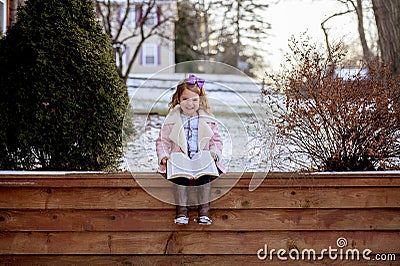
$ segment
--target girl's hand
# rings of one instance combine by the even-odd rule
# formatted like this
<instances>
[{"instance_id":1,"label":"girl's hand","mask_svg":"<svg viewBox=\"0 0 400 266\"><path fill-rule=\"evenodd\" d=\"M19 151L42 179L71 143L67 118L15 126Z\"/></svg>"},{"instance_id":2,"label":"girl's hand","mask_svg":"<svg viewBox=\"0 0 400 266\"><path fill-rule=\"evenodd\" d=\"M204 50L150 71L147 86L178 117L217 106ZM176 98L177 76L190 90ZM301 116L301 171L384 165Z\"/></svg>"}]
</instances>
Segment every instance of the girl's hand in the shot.
<instances>
[{"instance_id":1,"label":"girl's hand","mask_svg":"<svg viewBox=\"0 0 400 266\"><path fill-rule=\"evenodd\" d=\"M166 165L167 163L168 157L164 157L161 161L161 165Z\"/></svg>"},{"instance_id":2,"label":"girl's hand","mask_svg":"<svg viewBox=\"0 0 400 266\"><path fill-rule=\"evenodd\" d=\"M212 152L211 154L215 162L218 162L219 160L219 156L215 153Z\"/></svg>"}]
</instances>

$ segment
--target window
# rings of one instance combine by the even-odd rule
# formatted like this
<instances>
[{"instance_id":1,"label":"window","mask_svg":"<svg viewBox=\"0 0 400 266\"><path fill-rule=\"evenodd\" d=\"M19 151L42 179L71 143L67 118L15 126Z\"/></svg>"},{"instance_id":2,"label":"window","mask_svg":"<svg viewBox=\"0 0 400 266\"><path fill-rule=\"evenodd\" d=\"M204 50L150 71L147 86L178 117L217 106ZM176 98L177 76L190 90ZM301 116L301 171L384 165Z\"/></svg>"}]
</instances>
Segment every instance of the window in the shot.
<instances>
[{"instance_id":1,"label":"window","mask_svg":"<svg viewBox=\"0 0 400 266\"><path fill-rule=\"evenodd\" d=\"M141 26L143 22L144 23L143 25L147 27L151 27L155 26L160 22L161 12L161 6L153 6L147 15L147 12L150 6L142 4L137 4L136 7L135 15L137 26Z\"/></svg>"},{"instance_id":2,"label":"window","mask_svg":"<svg viewBox=\"0 0 400 266\"><path fill-rule=\"evenodd\" d=\"M160 64L159 55L160 57L159 50L159 46L155 44L144 44L142 47L142 52L141 63L144 65L156 65Z\"/></svg>"},{"instance_id":3,"label":"window","mask_svg":"<svg viewBox=\"0 0 400 266\"><path fill-rule=\"evenodd\" d=\"M158 21L157 8L155 7L153 7L150 11L145 22L145 26L153 26L157 25ZM147 10L148 7L144 7L143 14L146 14Z\"/></svg>"},{"instance_id":4,"label":"window","mask_svg":"<svg viewBox=\"0 0 400 266\"><path fill-rule=\"evenodd\" d=\"M124 24L125 27L129 27L130 28L135 27L136 21L136 15L135 6L133 5L129 7L129 11L127 8L128 7L121 7L119 10L119 22L122 22L125 16L127 16L127 17ZM128 13L128 14L125 13L129 12Z\"/></svg>"}]
</instances>

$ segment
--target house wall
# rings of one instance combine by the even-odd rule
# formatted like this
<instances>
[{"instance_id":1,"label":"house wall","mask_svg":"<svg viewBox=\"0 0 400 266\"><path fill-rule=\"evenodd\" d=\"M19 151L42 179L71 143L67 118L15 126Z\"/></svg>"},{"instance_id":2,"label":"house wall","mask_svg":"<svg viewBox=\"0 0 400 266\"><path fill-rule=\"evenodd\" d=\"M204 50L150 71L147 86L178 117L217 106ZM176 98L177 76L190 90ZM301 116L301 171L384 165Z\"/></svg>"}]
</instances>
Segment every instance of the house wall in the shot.
<instances>
[{"instance_id":1,"label":"house wall","mask_svg":"<svg viewBox=\"0 0 400 266\"><path fill-rule=\"evenodd\" d=\"M175 55L175 49L174 42L155 35L146 40L143 44L138 55L135 60L130 74L139 73L155 73L161 70L166 73L174 73ZM176 11L175 3L165 2L161 1L159 5L161 9L162 16L164 17L173 16ZM159 30L165 35L173 39L174 35L174 22L168 22L161 26ZM128 58L133 54L140 40L139 38L135 38L128 42L127 43L127 48L128 52L124 55ZM154 56L153 61L147 57L150 50L152 51Z\"/></svg>"},{"instance_id":2,"label":"house wall","mask_svg":"<svg viewBox=\"0 0 400 266\"><path fill-rule=\"evenodd\" d=\"M170 73L174 72L175 55L174 38L174 21L177 13L175 1L170 0L166 1L156 0L156 5L152 11L153 23L149 25L149 16L146 21L142 22L146 12L147 2L143 1L132 1L128 11L127 10L128 6L126 0L114 0L110 10L111 20L111 29L105 30L111 33L114 39L118 34L118 41L122 43L120 46L123 52L121 63L119 56L116 55L117 65L122 64L124 74L127 70L128 66L139 45L141 45L130 71L130 74L144 73L147 74L155 73L166 68ZM150 38L145 37L145 40L142 44L141 27L143 27L144 37L155 27L155 31L168 38L163 38L154 33ZM100 6L104 15L108 13L105 6ZM123 22L122 32L118 33L121 28ZM101 16L99 13L99 18L101 21ZM105 27L109 27L106 22ZM125 12L129 12L127 16Z\"/></svg>"},{"instance_id":3,"label":"house wall","mask_svg":"<svg viewBox=\"0 0 400 266\"><path fill-rule=\"evenodd\" d=\"M163 69L166 73L174 73L174 67L175 62L174 53L174 43L170 41L161 41L160 38L154 37L146 41L142 46L138 56L134 62L132 74L135 73L155 73ZM146 62L146 58L151 57L152 53L148 56L147 52L152 51L155 53L154 58L154 63L150 63ZM130 48L134 49L138 44L131 43Z\"/></svg>"}]
</instances>

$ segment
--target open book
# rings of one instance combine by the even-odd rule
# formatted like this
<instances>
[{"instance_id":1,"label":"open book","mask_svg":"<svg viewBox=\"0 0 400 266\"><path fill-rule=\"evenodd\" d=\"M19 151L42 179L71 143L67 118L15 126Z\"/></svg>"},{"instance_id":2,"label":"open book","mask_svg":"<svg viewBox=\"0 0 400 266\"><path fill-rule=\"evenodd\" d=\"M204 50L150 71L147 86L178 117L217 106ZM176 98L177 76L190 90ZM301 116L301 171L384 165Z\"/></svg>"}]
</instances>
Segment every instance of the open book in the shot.
<instances>
[{"instance_id":1,"label":"open book","mask_svg":"<svg viewBox=\"0 0 400 266\"><path fill-rule=\"evenodd\" d=\"M196 179L199 177L204 175L219 176L219 173L214 160L211 155L210 151L201 151L193 156L192 160L185 154L180 152L172 153L167 163L167 179L172 179L178 177L185 177L191 179Z\"/></svg>"}]
</instances>

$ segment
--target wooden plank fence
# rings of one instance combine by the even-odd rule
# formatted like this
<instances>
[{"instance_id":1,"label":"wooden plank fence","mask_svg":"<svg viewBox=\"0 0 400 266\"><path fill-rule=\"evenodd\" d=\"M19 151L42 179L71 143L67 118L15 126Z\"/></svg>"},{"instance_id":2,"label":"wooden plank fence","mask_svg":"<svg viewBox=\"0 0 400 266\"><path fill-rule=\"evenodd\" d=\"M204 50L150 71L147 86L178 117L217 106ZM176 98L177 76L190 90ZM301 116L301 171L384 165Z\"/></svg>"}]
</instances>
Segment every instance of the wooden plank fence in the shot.
<instances>
[{"instance_id":1,"label":"wooden plank fence","mask_svg":"<svg viewBox=\"0 0 400 266\"><path fill-rule=\"evenodd\" d=\"M190 211L191 221L186 227L173 224L174 206L159 200L147 193L141 186L145 184L166 197L173 193L160 181L160 175L151 173L126 173L104 174L99 173L73 174L0 174L0 265L237 265L346 265L400 265L400 172L332 174L269 173L256 190L250 192L248 188L253 173L228 173L212 183L212 195L219 198L212 202L212 226L202 226L193 222L197 211Z\"/></svg>"}]
</instances>

